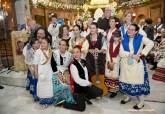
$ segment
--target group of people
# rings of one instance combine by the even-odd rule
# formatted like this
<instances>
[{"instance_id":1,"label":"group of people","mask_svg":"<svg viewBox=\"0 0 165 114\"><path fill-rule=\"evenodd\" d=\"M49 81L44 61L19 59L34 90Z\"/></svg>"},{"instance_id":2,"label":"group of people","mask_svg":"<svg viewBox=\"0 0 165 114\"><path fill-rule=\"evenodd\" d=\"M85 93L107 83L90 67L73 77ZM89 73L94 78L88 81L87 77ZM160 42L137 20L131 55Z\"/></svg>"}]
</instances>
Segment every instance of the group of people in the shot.
<instances>
[{"instance_id":1,"label":"group of people","mask_svg":"<svg viewBox=\"0 0 165 114\"><path fill-rule=\"evenodd\" d=\"M147 62L145 58L152 49L154 45L153 39L149 39L146 32L139 25L134 22L132 12L126 12L123 20L111 15L111 9L106 7L104 17L100 18L96 23L92 17L88 19L87 26L85 28L81 19L76 20L75 25L71 27L67 25L61 25L57 23L57 15L52 15L50 24L47 30L42 27L38 27L35 31L31 33L31 37L24 48L23 53L25 57L25 62L28 66L27 83L27 88L33 96L34 100L39 102L44 109L51 104L63 106L65 108L80 111L84 111L86 107L86 103L90 105L93 103L89 99L100 99L103 94L103 90L92 83L92 77L99 73L100 75L104 75L104 84L107 88L107 92L110 98L114 98L119 91L123 93L125 97L121 100L121 104L125 104L131 101L131 96L137 97L139 101L133 108L138 110L144 107L144 96L149 94L150 90L147 67Z\"/></svg>"}]
</instances>

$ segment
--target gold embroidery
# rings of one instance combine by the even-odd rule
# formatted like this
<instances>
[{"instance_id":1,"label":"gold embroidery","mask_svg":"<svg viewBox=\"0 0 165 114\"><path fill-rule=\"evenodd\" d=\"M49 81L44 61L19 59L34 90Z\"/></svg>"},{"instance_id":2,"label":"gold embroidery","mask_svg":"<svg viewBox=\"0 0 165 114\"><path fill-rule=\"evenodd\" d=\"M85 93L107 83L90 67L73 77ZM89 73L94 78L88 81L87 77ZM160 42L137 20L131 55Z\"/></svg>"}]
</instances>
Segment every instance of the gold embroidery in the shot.
<instances>
[{"instance_id":1,"label":"gold embroidery","mask_svg":"<svg viewBox=\"0 0 165 114\"><path fill-rule=\"evenodd\" d=\"M49 47L48 52L48 57L47 55L42 49L42 51L46 59L46 61L41 65L44 65L51 59L52 55L52 51Z\"/></svg>"}]
</instances>

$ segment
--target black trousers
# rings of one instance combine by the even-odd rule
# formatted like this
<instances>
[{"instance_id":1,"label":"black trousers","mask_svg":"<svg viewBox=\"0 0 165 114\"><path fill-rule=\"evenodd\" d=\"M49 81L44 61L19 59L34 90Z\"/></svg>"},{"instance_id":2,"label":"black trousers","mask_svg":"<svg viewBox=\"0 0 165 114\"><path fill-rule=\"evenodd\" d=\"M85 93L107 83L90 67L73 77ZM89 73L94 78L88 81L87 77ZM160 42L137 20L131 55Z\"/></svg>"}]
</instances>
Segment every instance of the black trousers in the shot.
<instances>
[{"instance_id":1,"label":"black trousers","mask_svg":"<svg viewBox=\"0 0 165 114\"><path fill-rule=\"evenodd\" d=\"M93 99L102 95L103 91L95 86L94 85L86 87L87 90L86 93L74 93L73 95L74 101L75 99L76 104L64 103L64 108L65 108L78 111L84 111L86 108L86 104L85 103L86 99Z\"/></svg>"},{"instance_id":2,"label":"black trousers","mask_svg":"<svg viewBox=\"0 0 165 114\"><path fill-rule=\"evenodd\" d=\"M72 104L68 103L65 102L63 106L64 108L78 111L84 111L86 108L85 100L85 96L81 94L78 94L74 93L73 95L74 101L75 99L76 104Z\"/></svg>"},{"instance_id":3,"label":"black trousers","mask_svg":"<svg viewBox=\"0 0 165 114\"><path fill-rule=\"evenodd\" d=\"M93 85L92 86L88 86L87 89L87 93L84 94L86 94L85 97L89 99L96 99L94 98L98 97L102 96L103 92L104 91L99 88Z\"/></svg>"}]
</instances>

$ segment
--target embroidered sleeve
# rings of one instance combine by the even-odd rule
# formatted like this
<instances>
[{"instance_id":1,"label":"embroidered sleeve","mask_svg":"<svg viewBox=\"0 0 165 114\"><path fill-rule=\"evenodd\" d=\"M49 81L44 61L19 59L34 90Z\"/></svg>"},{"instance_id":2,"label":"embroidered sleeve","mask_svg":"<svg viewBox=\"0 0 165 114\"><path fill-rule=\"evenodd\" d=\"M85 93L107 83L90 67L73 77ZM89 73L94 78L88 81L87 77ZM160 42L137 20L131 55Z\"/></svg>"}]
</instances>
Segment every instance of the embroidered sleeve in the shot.
<instances>
[{"instance_id":1,"label":"embroidered sleeve","mask_svg":"<svg viewBox=\"0 0 165 114\"><path fill-rule=\"evenodd\" d=\"M71 53L73 49L73 39L70 39L69 42L69 49L68 49Z\"/></svg>"},{"instance_id":2,"label":"embroidered sleeve","mask_svg":"<svg viewBox=\"0 0 165 114\"><path fill-rule=\"evenodd\" d=\"M141 53L145 55L145 56L150 52L154 45L153 41L147 38L148 37L143 37L143 41L142 41L145 46L142 51Z\"/></svg>"},{"instance_id":3,"label":"embroidered sleeve","mask_svg":"<svg viewBox=\"0 0 165 114\"><path fill-rule=\"evenodd\" d=\"M87 40L85 38L85 41L83 42L81 51L85 53L87 53L89 48L89 44Z\"/></svg>"},{"instance_id":4,"label":"embroidered sleeve","mask_svg":"<svg viewBox=\"0 0 165 114\"><path fill-rule=\"evenodd\" d=\"M104 50L107 50L108 42L104 36L102 41L103 43L102 49Z\"/></svg>"},{"instance_id":5,"label":"embroidered sleeve","mask_svg":"<svg viewBox=\"0 0 165 114\"><path fill-rule=\"evenodd\" d=\"M33 64L36 65L40 64L40 60L41 58L39 52L39 50L37 50L34 56L34 59Z\"/></svg>"}]
</instances>

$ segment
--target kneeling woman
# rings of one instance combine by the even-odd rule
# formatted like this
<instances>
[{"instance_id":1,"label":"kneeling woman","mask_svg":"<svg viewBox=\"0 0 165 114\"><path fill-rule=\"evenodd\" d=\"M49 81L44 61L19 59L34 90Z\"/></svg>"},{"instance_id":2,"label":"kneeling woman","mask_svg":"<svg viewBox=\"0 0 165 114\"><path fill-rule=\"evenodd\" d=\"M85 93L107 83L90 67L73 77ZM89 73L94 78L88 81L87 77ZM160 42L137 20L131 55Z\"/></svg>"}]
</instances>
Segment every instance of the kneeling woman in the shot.
<instances>
[{"instance_id":1,"label":"kneeling woman","mask_svg":"<svg viewBox=\"0 0 165 114\"><path fill-rule=\"evenodd\" d=\"M73 53L74 59L71 65L70 66L70 70L71 76L73 80L73 84L74 88L73 96L76 103L77 104L69 104L65 103L64 106L66 108L80 111L84 111L86 106L85 103L86 101L89 104L93 104L89 100L93 98L100 97L102 95L103 91L100 89L92 85L88 78L88 71L85 65L85 60L81 59L81 48L79 46L75 46L73 49Z\"/></svg>"},{"instance_id":2,"label":"kneeling woman","mask_svg":"<svg viewBox=\"0 0 165 114\"><path fill-rule=\"evenodd\" d=\"M150 92L149 82L148 78L148 74L147 70L146 61L144 60L144 56L146 56L153 46L154 45L152 41L138 33L139 29L138 25L134 24L131 24L128 28L127 34L122 41L122 45L120 48L120 52L119 54L121 58L121 63L120 81L119 86L121 91L127 95L126 98L121 101L121 104L124 104L131 100L129 96L135 96L139 99L139 103L136 105L132 107L135 109L140 109L144 107L144 95L148 95Z\"/></svg>"}]
</instances>

